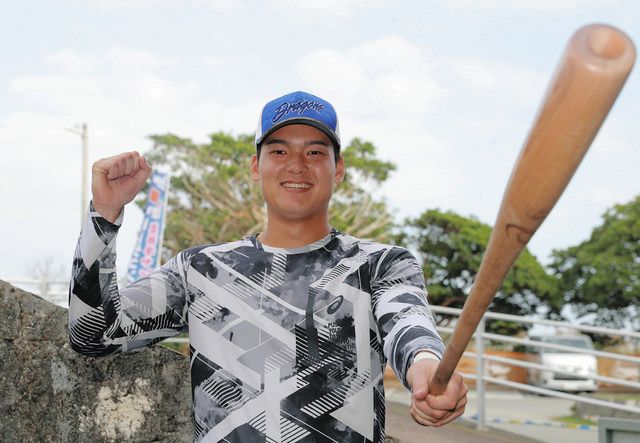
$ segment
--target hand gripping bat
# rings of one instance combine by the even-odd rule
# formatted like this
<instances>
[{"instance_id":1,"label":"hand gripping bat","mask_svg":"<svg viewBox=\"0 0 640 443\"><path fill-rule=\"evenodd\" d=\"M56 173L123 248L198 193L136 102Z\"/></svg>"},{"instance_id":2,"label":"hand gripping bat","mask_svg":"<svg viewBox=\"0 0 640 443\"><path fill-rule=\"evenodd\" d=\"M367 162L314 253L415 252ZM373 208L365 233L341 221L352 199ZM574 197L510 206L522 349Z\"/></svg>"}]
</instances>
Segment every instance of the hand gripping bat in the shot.
<instances>
[{"instance_id":1,"label":"hand gripping bat","mask_svg":"<svg viewBox=\"0 0 640 443\"><path fill-rule=\"evenodd\" d=\"M541 107L512 171L490 239L472 289L467 299L443 357L430 383L430 392L436 395L443 392L478 324L517 257L556 203L581 161L617 97L631 70L635 59L634 45L624 33L607 25L594 24L583 27L572 36L550 83Z\"/></svg>"}]
</instances>

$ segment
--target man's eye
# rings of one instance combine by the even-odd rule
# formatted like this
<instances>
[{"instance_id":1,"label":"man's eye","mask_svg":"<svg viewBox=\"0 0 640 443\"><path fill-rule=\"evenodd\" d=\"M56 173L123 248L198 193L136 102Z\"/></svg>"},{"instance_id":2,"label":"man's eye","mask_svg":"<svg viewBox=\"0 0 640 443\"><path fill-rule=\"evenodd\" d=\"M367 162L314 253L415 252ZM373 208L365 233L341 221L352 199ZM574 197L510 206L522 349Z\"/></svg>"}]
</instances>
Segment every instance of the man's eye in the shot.
<instances>
[{"instance_id":1,"label":"man's eye","mask_svg":"<svg viewBox=\"0 0 640 443\"><path fill-rule=\"evenodd\" d=\"M309 151L309 154L312 155L321 155L325 154L321 151L317 150L312 150L314 151Z\"/></svg>"},{"instance_id":2,"label":"man's eye","mask_svg":"<svg viewBox=\"0 0 640 443\"><path fill-rule=\"evenodd\" d=\"M285 150L281 149L274 149L270 151L272 154L279 155L283 155L285 154Z\"/></svg>"}]
</instances>

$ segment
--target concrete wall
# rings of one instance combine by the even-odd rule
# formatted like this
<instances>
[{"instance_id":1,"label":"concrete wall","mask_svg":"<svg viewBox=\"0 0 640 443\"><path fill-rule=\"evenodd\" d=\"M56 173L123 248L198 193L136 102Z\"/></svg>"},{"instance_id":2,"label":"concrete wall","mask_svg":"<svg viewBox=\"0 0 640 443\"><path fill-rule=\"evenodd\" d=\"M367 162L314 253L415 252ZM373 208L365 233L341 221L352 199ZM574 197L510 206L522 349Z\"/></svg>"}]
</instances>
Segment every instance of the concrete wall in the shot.
<instances>
[{"instance_id":1,"label":"concrete wall","mask_svg":"<svg viewBox=\"0 0 640 443\"><path fill-rule=\"evenodd\" d=\"M75 353L68 344L67 331L67 311L36 296L0 280L0 442L25 441L172 441L193 441L189 366L187 358L161 347L156 347L103 358L88 358Z\"/></svg>"}]
</instances>

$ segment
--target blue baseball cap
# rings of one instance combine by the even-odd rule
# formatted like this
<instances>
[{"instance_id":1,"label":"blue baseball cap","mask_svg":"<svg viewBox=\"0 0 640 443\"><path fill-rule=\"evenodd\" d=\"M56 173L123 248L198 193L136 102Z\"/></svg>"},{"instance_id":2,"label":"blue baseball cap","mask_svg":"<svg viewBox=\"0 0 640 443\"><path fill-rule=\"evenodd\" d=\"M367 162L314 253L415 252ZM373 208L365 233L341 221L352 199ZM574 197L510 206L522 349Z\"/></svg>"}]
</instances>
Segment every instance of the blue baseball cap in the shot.
<instances>
[{"instance_id":1,"label":"blue baseball cap","mask_svg":"<svg viewBox=\"0 0 640 443\"><path fill-rule=\"evenodd\" d=\"M332 141L336 149L340 150L340 143L338 119L334 107L328 102L321 98L302 91L297 91L285 95L269 102L265 105L260 115L254 144L259 147L266 137L278 129L291 124L304 124L312 126L324 132Z\"/></svg>"}]
</instances>

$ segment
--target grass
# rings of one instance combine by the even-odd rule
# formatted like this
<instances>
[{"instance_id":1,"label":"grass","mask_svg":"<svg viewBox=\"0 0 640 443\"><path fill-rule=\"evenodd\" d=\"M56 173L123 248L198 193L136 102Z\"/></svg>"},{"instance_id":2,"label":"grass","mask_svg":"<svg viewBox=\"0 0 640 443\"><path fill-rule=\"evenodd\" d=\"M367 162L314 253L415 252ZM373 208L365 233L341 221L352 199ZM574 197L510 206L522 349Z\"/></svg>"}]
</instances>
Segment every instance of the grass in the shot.
<instances>
[{"instance_id":1,"label":"grass","mask_svg":"<svg viewBox=\"0 0 640 443\"><path fill-rule=\"evenodd\" d=\"M159 345L169 349L177 353L184 354L183 350L184 346L183 344L179 343L169 343L161 342Z\"/></svg>"},{"instance_id":2,"label":"grass","mask_svg":"<svg viewBox=\"0 0 640 443\"><path fill-rule=\"evenodd\" d=\"M603 400L615 401L619 401L634 400L640 401L640 393L637 392L633 393L619 393L599 392L589 395L592 397Z\"/></svg>"},{"instance_id":3,"label":"grass","mask_svg":"<svg viewBox=\"0 0 640 443\"><path fill-rule=\"evenodd\" d=\"M188 342L181 342L179 343L167 341L162 341L159 345L167 348L175 352L179 353L183 355L189 355L189 346ZM182 338L187 338L189 334L183 333L175 337Z\"/></svg>"},{"instance_id":4,"label":"grass","mask_svg":"<svg viewBox=\"0 0 640 443\"><path fill-rule=\"evenodd\" d=\"M586 425L597 426L597 422L590 420L581 418L577 418L572 416L563 416L559 417L553 417L553 420L569 424L582 425Z\"/></svg>"}]
</instances>

